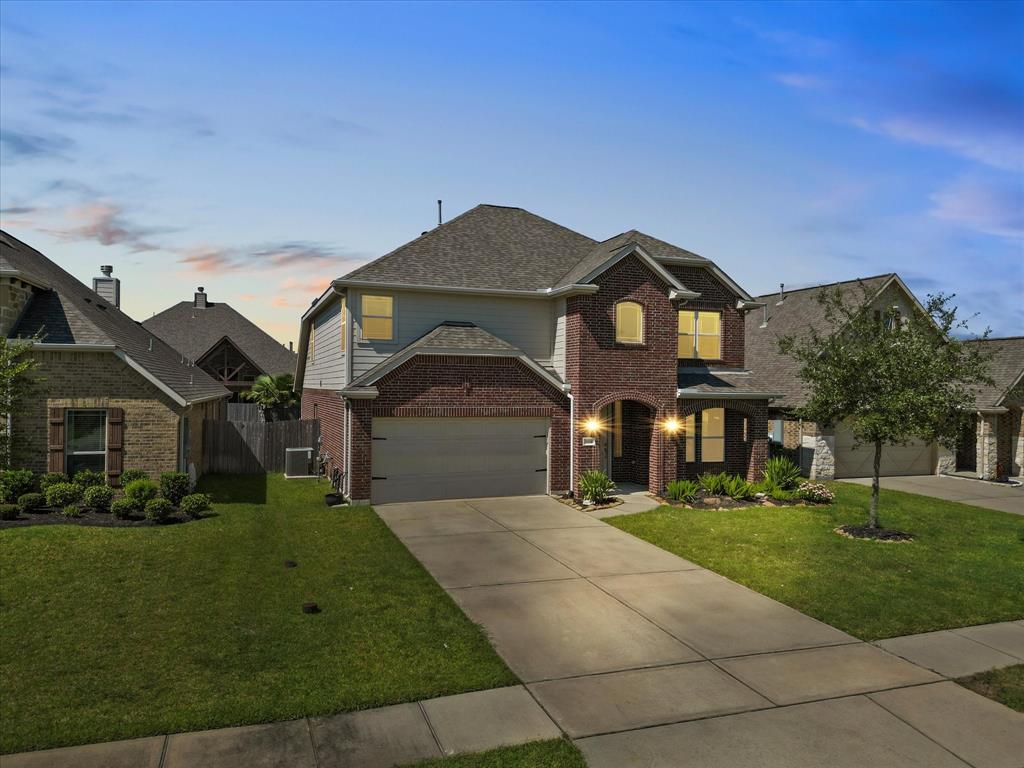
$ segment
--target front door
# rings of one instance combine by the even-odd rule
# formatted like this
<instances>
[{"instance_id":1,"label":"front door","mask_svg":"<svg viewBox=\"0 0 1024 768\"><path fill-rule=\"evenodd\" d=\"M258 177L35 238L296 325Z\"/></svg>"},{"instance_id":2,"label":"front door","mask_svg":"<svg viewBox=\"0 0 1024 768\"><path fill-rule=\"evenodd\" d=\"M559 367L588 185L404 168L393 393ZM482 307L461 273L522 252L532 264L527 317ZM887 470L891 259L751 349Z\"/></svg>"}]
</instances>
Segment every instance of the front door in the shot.
<instances>
[{"instance_id":1,"label":"front door","mask_svg":"<svg viewBox=\"0 0 1024 768\"><path fill-rule=\"evenodd\" d=\"M957 444L956 457L956 470L961 471L976 471L977 455L976 417L972 417L966 421Z\"/></svg>"}]
</instances>

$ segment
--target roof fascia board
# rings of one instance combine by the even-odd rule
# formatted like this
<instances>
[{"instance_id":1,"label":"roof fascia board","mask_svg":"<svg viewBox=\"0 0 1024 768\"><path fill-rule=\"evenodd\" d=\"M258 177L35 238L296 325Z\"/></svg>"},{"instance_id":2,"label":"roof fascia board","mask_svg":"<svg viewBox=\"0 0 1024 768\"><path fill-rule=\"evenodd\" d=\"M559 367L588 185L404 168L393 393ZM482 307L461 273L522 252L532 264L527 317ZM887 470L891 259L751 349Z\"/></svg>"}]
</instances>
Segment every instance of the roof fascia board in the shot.
<instances>
[{"instance_id":1,"label":"roof fascia board","mask_svg":"<svg viewBox=\"0 0 1024 768\"><path fill-rule=\"evenodd\" d=\"M1019 385L1024 381L1024 368L1016 378L999 397L995 404L998 407L1003 407L1003 404L1007 396Z\"/></svg>"},{"instance_id":2,"label":"roof fascia board","mask_svg":"<svg viewBox=\"0 0 1024 768\"><path fill-rule=\"evenodd\" d=\"M379 289L393 291L406 291L513 297L520 298L549 299L573 290L581 292L592 292L597 289L589 286L579 285L565 286L558 289L547 288L532 290L478 288L469 287L395 283L375 281L360 281L341 278L334 281L333 286L337 289L346 287Z\"/></svg>"},{"instance_id":3,"label":"roof fascia board","mask_svg":"<svg viewBox=\"0 0 1024 768\"><path fill-rule=\"evenodd\" d=\"M885 291L895 282L903 293L910 298L914 305L923 316L927 317L937 330L941 330L938 325L930 315L915 295L904 282L895 272L879 289L872 298L872 303L878 300ZM948 334L943 336L950 341Z\"/></svg>"},{"instance_id":4,"label":"roof fascia board","mask_svg":"<svg viewBox=\"0 0 1024 768\"><path fill-rule=\"evenodd\" d=\"M374 387L366 387L364 388L347 388L339 390L338 394L342 397L349 399L376 399L380 392Z\"/></svg>"},{"instance_id":5,"label":"roof fascia board","mask_svg":"<svg viewBox=\"0 0 1024 768\"><path fill-rule=\"evenodd\" d=\"M34 342L30 339L25 339L25 341L30 343L33 349L38 349L42 351L67 351L90 352L113 352L117 349L115 345L111 344L85 343L56 343Z\"/></svg>"},{"instance_id":6,"label":"roof fascia board","mask_svg":"<svg viewBox=\"0 0 1024 768\"><path fill-rule=\"evenodd\" d=\"M115 348L113 351L115 355L129 366L135 370L158 389L179 405L183 406L187 406L189 402L168 386L157 378L144 367L121 350Z\"/></svg>"},{"instance_id":7,"label":"roof fascia board","mask_svg":"<svg viewBox=\"0 0 1024 768\"><path fill-rule=\"evenodd\" d=\"M677 389L677 399L754 399L759 400L764 399L773 400L783 396L776 393L735 393L731 392L715 393L685 389Z\"/></svg>"},{"instance_id":8,"label":"roof fascia board","mask_svg":"<svg viewBox=\"0 0 1024 768\"><path fill-rule=\"evenodd\" d=\"M50 290L50 285L38 278L30 274L18 269L0 269L0 277L6 277L20 280L43 290Z\"/></svg>"}]
</instances>

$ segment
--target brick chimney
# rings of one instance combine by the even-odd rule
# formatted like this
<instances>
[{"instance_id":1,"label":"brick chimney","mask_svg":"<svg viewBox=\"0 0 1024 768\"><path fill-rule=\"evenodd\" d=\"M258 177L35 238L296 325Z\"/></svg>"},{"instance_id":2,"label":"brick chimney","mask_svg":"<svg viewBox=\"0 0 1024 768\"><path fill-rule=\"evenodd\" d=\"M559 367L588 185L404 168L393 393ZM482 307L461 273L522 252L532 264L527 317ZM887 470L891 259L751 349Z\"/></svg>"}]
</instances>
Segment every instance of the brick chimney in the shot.
<instances>
[{"instance_id":1,"label":"brick chimney","mask_svg":"<svg viewBox=\"0 0 1024 768\"><path fill-rule=\"evenodd\" d=\"M204 287L198 287L197 291L194 294L194 308L207 308L207 296L204 291Z\"/></svg>"},{"instance_id":2,"label":"brick chimney","mask_svg":"<svg viewBox=\"0 0 1024 768\"><path fill-rule=\"evenodd\" d=\"M99 268L103 276L93 278L92 283L93 290L102 298L117 308L120 307L120 280L112 277L113 266L109 265L103 265Z\"/></svg>"}]
</instances>

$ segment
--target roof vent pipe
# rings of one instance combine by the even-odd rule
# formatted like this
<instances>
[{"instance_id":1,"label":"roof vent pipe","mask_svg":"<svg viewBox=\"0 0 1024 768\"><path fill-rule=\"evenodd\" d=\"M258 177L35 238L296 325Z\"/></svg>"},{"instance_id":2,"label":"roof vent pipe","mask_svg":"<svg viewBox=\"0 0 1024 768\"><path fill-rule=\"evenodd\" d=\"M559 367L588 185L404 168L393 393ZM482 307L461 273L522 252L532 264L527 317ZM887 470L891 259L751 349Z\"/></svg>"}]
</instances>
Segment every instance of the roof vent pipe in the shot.
<instances>
[{"instance_id":1,"label":"roof vent pipe","mask_svg":"<svg viewBox=\"0 0 1024 768\"><path fill-rule=\"evenodd\" d=\"M442 200L437 200L438 212L438 225L440 226L442 223Z\"/></svg>"},{"instance_id":2,"label":"roof vent pipe","mask_svg":"<svg viewBox=\"0 0 1024 768\"><path fill-rule=\"evenodd\" d=\"M766 328L768 324L768 317L767 302L763 306L763 321L760 327L762 328Z\"/></svg>"},{"instance_id":3,"label":"roof vent pipe","mask_svg":"<svg viewBox=\"0 0 1024 768\"><path fill-rule=\"evenodd\" d=\"M784 283L779 283L779 297L777 305L781 305L783 302L785 297L784 290Z\"/></svg>"}]
</instances>

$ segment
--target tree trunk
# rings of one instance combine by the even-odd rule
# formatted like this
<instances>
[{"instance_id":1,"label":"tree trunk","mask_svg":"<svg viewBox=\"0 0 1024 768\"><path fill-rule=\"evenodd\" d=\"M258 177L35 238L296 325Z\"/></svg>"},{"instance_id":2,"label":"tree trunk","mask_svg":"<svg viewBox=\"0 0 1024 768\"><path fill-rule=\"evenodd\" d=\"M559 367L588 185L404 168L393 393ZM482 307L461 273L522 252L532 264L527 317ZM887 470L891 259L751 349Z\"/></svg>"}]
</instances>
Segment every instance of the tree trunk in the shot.
<instances>
[{"instance_id":1,"label":"tree trunk","mask_svg":"<svg viewBox=\"0 0 1024 768\"><path fill-rule=\"evenodd\" d=\"M872 491L869 515L869 527L875 529L879 527L878 520L878 507L879 487L880 469L882 450L882 441L876 440L874 444L873 474L872 481Z\"/></svg>"}]
</instances>

